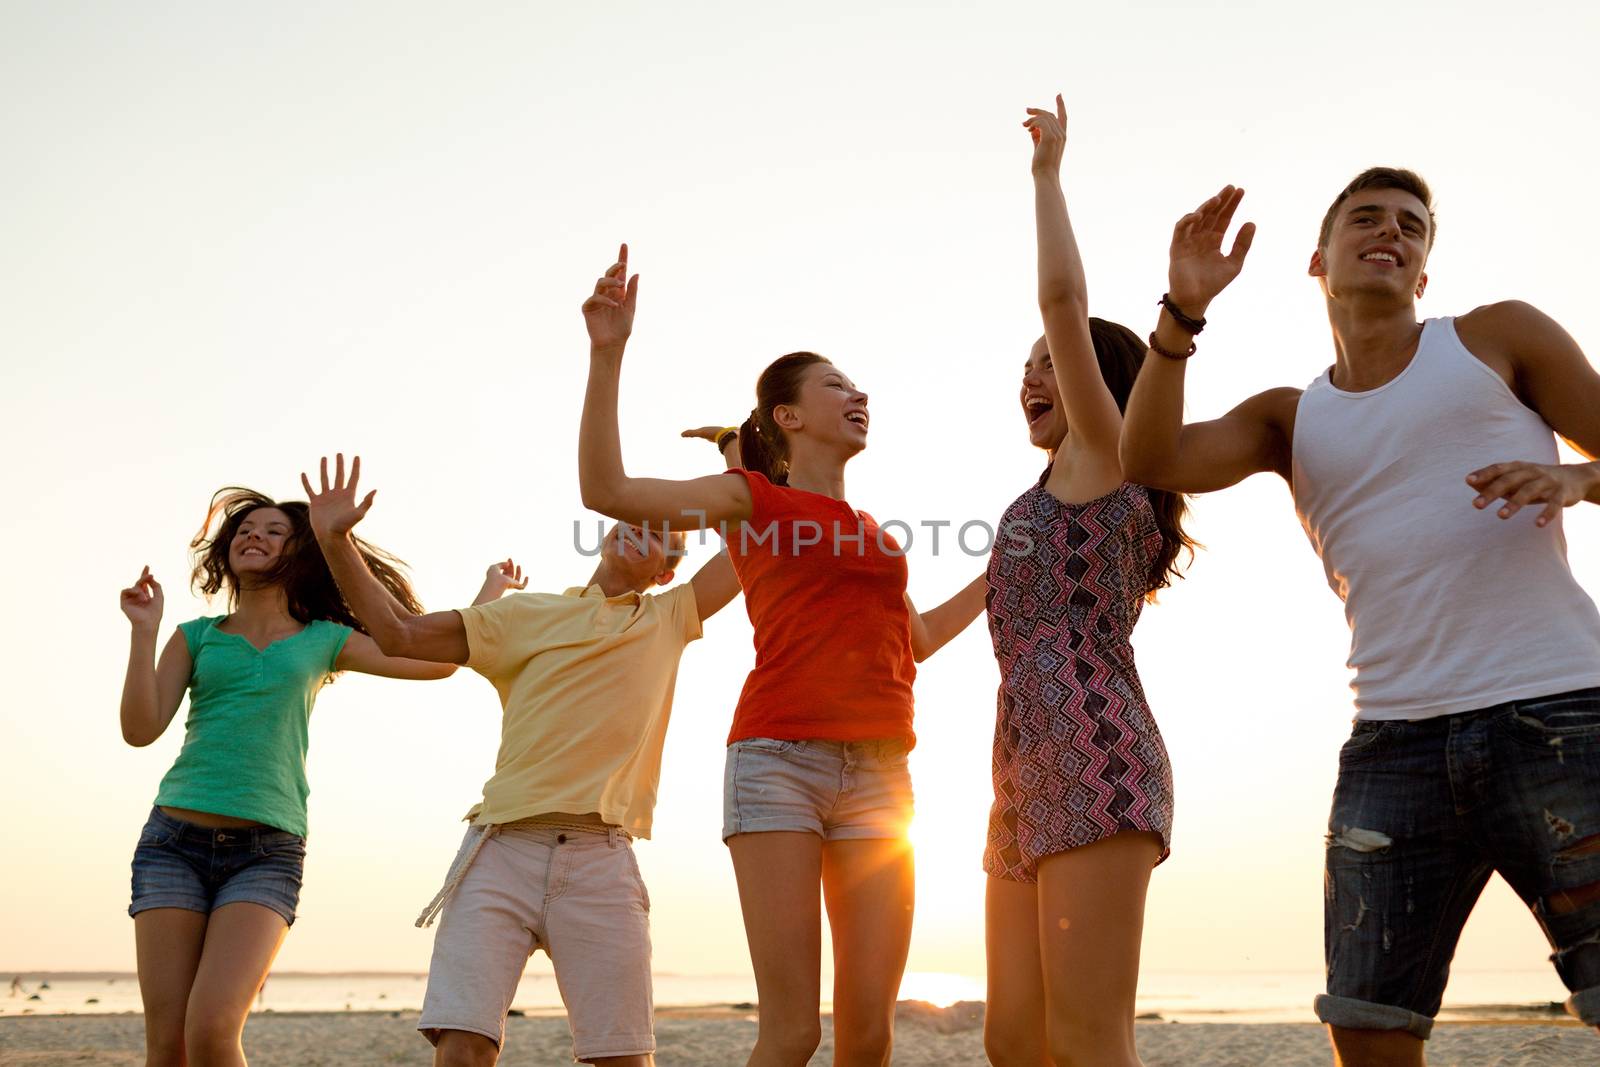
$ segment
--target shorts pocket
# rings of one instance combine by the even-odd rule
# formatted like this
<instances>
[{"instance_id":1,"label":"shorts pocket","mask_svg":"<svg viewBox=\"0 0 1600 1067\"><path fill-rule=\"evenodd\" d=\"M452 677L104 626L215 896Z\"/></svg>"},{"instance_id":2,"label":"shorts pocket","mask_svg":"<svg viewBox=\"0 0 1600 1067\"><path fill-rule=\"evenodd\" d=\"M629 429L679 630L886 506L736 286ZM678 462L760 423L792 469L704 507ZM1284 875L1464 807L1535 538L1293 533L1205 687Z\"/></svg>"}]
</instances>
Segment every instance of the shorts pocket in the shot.
<instances>
[{"instance_id":1,"label":"shorts pocket","mask_svg":"<svg viewBox=\"0 0 1600 1067\"><path fill-rule=\"evenodd\" d=\"M1398 728L1388 721L1357 721L1350 736L1340 749L1339 760L1341 766L1360 762L1374 755L1383 748L1386 741Z\"/></svg>"},{"instance_id":2,"label":"shorts pocket","mask_svg":"<svg viewBox=\"0 0 1600 1067\"><path fill-rule=\"evenodd\" d=\"M638 888L641 903L646 913L650 912L651 904L648 889L639 867L635 853L631 847L626 847L628 864Z\"/></svg>"},{"instance_id":3,"label":"shorts pocket","mask_svg":"<svg viewBox=\"0 0 1600 1067\"><path fill-rule=\"evenodd\" d=\"M164 847L174 842L181 831L181 826L170 819L154 812L141 829L138 843L138 847Z\"/></svg>"},{"instance_id":4,"label":"shorts pocket","mask_svg":"<svg viewBox=\"0 0 1600 1067\"><path fill-rule=\"evenodd\" d=\"M1540 745L1547 745L1555 741L1568 742L1600 741L1600 689L1590 689L1537 700L1519 702L1510 709L1508 722L1513 735Z\"/></svg>"},{"instance_id":5,"label":"shorts pocket","mask_svg":"<svg viewBox=\"0 0 1600 1067\"><path fill-rule=\"evenodd\" d=\"M265 857L275 857L304 858L306 854L305 840L297 835L284 831L275 833L265 833L258 836L255 848L257 855Z\"/></svg>"},{"instance_id":6,"label":"shorts pocket","mask_svg":"<svg viewBox=\"0 0 1600 1067\"><path fill-rule=\"evenodd\" d=\"M789 753L799 746L802 742L794 740L785 740L761 737L743 739L735 743L738 747L750 751L764 752L781 755Z\"/></svg>"}]
</instances>

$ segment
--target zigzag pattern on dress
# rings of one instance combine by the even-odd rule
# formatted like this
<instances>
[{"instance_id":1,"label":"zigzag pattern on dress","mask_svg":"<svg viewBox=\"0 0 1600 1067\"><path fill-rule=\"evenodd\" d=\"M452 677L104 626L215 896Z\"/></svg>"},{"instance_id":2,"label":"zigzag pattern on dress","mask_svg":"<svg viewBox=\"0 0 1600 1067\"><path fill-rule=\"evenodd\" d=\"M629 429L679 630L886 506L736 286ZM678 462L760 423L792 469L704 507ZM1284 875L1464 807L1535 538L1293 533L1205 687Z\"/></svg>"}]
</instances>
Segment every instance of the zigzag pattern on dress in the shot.
<instances>
[{"instance_id":1,"label":"zigzag pattern on dress","mask_svg":"<svg viewBox=\"0 0 1600 1067\"><path fill-rule=\"evenodd\" d=\"M984 859L987 874L1032 883L1039 858L1129 830L1153 831L1162 838L1164 859L1170 839L1173 807L1170 763L1140 683L1129 642L1162 541L1147 490L1130 482L1091 502L1063 504L1044 488L1044 478L1008 508L1000 529L1024 532L998 539L989 563L988 619L1001 674L993 755L994 798ZM1018 540L1032 539L1032 552L1022 552Z\"/></svg>"}]
</instances>

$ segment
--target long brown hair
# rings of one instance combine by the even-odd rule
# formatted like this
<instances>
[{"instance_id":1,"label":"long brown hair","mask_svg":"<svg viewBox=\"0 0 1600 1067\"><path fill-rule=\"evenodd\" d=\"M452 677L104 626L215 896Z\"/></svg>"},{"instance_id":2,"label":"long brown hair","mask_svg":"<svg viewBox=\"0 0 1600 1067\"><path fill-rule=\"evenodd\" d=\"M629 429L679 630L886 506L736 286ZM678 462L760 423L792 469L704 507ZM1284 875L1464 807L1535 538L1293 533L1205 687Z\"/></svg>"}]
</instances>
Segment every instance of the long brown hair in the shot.
<instances>
[{"instance_id":1,"label":"long brown hair","mask_svg":"<svg viewBox=\"0 0 1600 1067\"><path fill-rule=\"evenodd\" d=\"M1134 383L1147 352L1147 344L1125 326L1091 316L1089 320L1091 338L1101 374L1120 411L1125 411ZM1178 560L1182 554L1191 562L1198 544L1182 527L1187 511L1187 498L1182 494L1147 487L1157 524L1162 536L1162 548L1152 566L1148 581L1147 596L1153 600L1157 591L1171 585L1172 581L1183 576Z\"/></svg>"},{"instance_id":2,"label":"long brown hair","mask_svg":"<svg viewBox=\"0 0 1600 1067\"><path fill-rule=\"evenodd\" d=\"M801 351L787 354L777 359L762 372L756 386L757 403L750 416L740 427L739 442L741 460L745 469L759 472L775 485L787 485L789 454L788 444L774 417L776 406L796 403L806 370L816 363L831 364L830 360L813 352Z\"/></svg>"},{"instance_id":3,"label":"long brown hair","mask_svg":"<svg viewBox=\"0 0 1600 1067\"><path fill-rule=\"evenodd\" d=\"M329 569L311 530L308 504L298 501L278 502L258 492L240 487L227 487L214 494L204 522L189 546L194 558L191 586L209 597L226 590L230 610L238 606L238 579L228 562L230 544L248 515L262 508L278 509L288 517L291 531L277 565L263 578L284 588L289 614L301 623L327 619L364 633L368 632L348 606ZM411 613L420 614L423 609L400 568L405 566L399 559L357 538L353 541L368 568L389 593Z\"/></svg>"}]
</instances>

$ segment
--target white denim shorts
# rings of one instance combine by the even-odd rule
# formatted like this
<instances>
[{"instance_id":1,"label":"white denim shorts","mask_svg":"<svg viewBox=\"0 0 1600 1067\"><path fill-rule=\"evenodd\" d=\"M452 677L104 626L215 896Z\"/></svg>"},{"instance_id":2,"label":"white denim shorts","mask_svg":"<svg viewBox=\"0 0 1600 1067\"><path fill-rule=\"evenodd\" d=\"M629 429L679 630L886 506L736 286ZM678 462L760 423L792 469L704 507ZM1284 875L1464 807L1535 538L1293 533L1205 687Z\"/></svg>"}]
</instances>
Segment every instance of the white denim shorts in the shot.
<instances>
[{"instance_id":1,"label":"white denim shorts","mask_svg":"<svg viewBox=\"0 0 1600 1067\"><path fill-rule=\"evenodd\" d=\"M541 948L550 956L572 1034L575 1060L654 1053L649 900L627 834L509 824L489 836L446 903L435 940L419 1030L436 1045L443 1029L478 1033L503 1046L506 1018L528 958ZM484 827L469 827L458 860L478 841Z\"/></svg>"}]
</instances>

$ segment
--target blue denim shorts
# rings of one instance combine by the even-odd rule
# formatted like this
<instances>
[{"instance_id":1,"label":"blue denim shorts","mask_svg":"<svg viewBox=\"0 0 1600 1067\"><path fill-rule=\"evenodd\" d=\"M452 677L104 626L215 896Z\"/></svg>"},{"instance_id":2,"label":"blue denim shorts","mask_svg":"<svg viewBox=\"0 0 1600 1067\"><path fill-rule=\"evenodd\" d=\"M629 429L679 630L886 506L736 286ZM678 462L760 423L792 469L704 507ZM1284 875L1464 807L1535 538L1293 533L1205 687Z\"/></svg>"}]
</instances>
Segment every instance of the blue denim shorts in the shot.
<instances>
[{"instance_id":1,"label":"blue denim shorts","mask_svg":"<svg viewBox=\"0 0 1600 1067\"><path fill-rule=\"evenodd\" d=\"M782 831L812 832L827 840L904 838L912 817L913 797L907 759L909 746L904 740L831 741L747 738L728 745L725 765L723 841L739 833Z\"/></svg>"},{"instance_id":2,"label":"blue denim shorts","mask_svg":"<svg viewBox=\"0 0 1600 1067\"><path fill-rule=\"evenodd\" d=\"M290 832L264 827L214 829L177 819L154 807L140 835L132 863L132 898L129 915L156 908L174 908L207 913L230 903L249 902L272 909L290 926L294 923L306 852L304 839Z\"/></svg>"},{"instance_id":3,"label":"blue denim shorts","mask_svg":"<svg viewBox=\"0 0 1600 1067\"><path fill-rule=\"evenodd\" d=\"M1351 1029L1405 1030L1426 1039L1442 1000L1451 961L1464 924L1492 872L1498 872L1534 913L1553 950L1552 961L1571 995L1566 1009L1587 1024L1600 1024L1600 689L1587 689L1420 721L1359 721L1341 751L1327 839L1324 912L1327 991L1314 1005L1323 1022Z\"/></svg>"}]
</instances>

